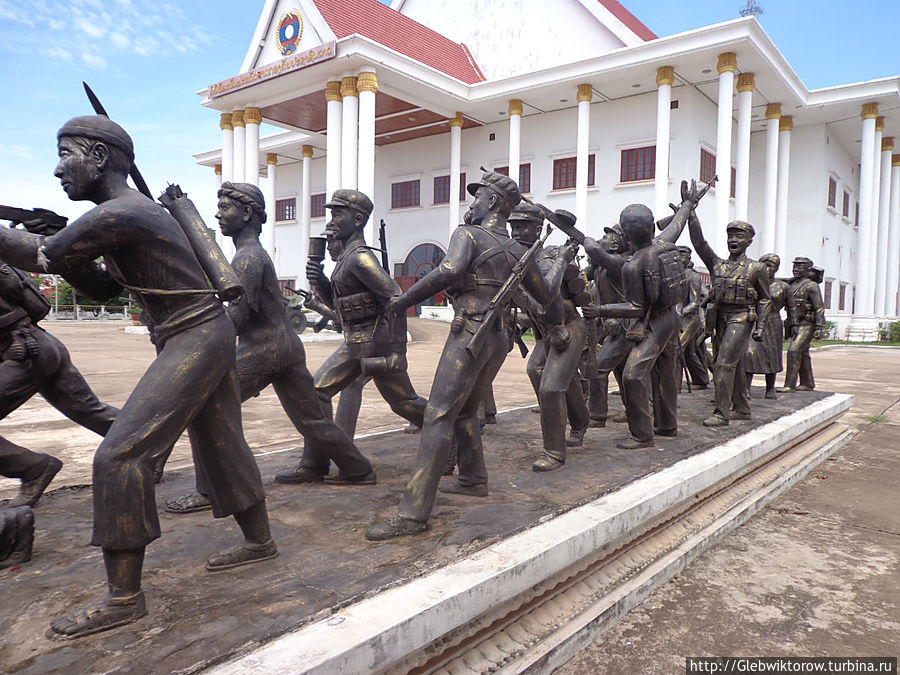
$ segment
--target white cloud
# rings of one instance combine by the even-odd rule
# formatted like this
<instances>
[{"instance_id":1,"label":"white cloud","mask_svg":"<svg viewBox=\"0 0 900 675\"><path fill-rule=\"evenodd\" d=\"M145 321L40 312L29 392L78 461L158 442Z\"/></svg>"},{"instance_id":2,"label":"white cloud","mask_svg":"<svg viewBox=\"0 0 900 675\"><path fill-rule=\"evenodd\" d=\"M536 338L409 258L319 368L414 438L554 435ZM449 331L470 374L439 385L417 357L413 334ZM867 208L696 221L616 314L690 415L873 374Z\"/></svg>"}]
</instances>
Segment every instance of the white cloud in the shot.
<instances>
[{"instance_id":1,"label":"white cloud","mask_svg":"<svg viewBox=\"0 0 900 675\"><path fill-rule=\"evenodd\" d=\"M91 67L104 68L108 63L117 61L116 52L130 49L139 56L158 58L199 51L209 44L213 36L195 34L193 21L186 10L172 2L153 2L149 0L0 0L0 20L17 29L23 39L17 40L17 48L35 56L48 53L46 36L62 31L74 32L90 39L92 43L90 52L82 55L83 62ZM49 55L64 61L65 49L58 48Z\"/></svg>"},{"instance_id":2,"label":"white cloud","mask_svg":"<svg viewBox=\"0 0 900 675\"><path fill-rule=\"evenodd\" d=\"M86 65L101 69L105 69L107 65L106 61L100 56L94 53L88 52L84 52L80 55L82 60Z\"/></svg>"},{"instance_id":3,"label":"white cloud","mask_svg":"<svg viewBox=\"0 0 900 675\"><path fill-rule=\"evenodd\" d=\"M131 42L130 38L126 34L114 32L110 34L110 39L113 45L121 49L127 49Z\"/></svg>"}]
</instances>

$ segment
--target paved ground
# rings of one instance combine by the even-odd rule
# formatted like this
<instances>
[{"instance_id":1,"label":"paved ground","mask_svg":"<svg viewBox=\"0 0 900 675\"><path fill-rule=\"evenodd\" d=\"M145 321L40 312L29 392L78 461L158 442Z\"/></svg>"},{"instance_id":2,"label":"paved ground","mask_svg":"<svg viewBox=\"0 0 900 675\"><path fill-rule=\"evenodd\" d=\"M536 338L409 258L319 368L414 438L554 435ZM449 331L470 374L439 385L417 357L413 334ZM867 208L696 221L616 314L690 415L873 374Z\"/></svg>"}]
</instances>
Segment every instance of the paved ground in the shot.
<instances>
[{"instance_id":1,"label":"paved ground","mask_svg":"<svg viewBox=\"0 0 900 675\"><path fill-rule=\"evenodd\" d=\"M900 656L900 404L900 349L845 348L816 352L813 359L819 387L856 395L855 407L843 418L858 431L854 439L809 476L650 597L592 645L556 672L561 675L685 673L685 656Z\"/></svg>"},{"instance_id":2,"label":"paved ground","mask_svg":"<svg viewBox=\"0 0 900 675\"><path fill-rule=\"evenodd\" d=\"M542 477L527 470L540 445L537 416L526 411L510 412L486 432L493 494L484 501L440 496L431 530L410 544L365 544L361 533L369 521L392 513L414 457L417 437L397 434L366 439L360 444L379 469L379 485L350 493L333 488L278 486L270 481L274 469L296 461L297 436L270 390L243 406L246 436L258 455L282 556L278 560L231 574L207 575L200 565L208 553L233 543L236 528L203 514L163 517L163 539L149 548L145 579L152 616L132 627L70 643L54 643L42 637L49 618L103 591L103 574L97 550L86 546L90 523L90 459L98 437L71 425L37 397L0 423L0 432L15 442L62 456L67 465L36 513L39 528L34 563L0 574L0 670L15 672L91 671L172 672L253 640L279 634L321 610L457 558L530 524L546 513L561 511L714 443L698 423L708 411L707 394L683 397L683 437L662 443L663 450L639 455L617 454L610 446L626 434L624 424L590 432L585 449L574 455L564 470ZM880 548L844 548L835 544L859 543L863 529L828 528L811 508L791 506L764 514L758 521L777 519L759 542L740 544L729 560L706 573L716 586L730 593L715 604L740 608L697 625L696 632L713 642L686 650L685 623L700 607L669 616L672 637L655 625L645 636L639 617L666 616L646 607L664 605L653 599L570 665L568 672L683 672L682 654L729 652L724 624L756 646L766 644L753 634L777 635L787 629L775 620L794 606L810 613L810 592L818 590L829 611L817 619L825 632L847 623L874 640L878 622L896 634L897 606L897 535L888 535ZM103 399L120 404L154 354L145 337L124 334L120 324L48 324L70 347L75 361ZM900 397L900 351L862 349L821 352L814 357L821 389L855 392L859 404L847 417L856 427ZM410 363L414 384L424 395L428 390L447 325L418 320L411 325ZM533 404L521 359L509 358L495 385L500 410ZM867 479L861 487L848 485L835 517L867 519L883 507ZM160 500L183 493L193 484L188 449L180 442L157 496ZM358 434L375 433L402 426L371 387L366 393ZM849 478L877 460L876 478L888 486L892 478L883 444L875 458L833 462L826 471L842 468ZM760 422L816 395L804 394L774 403L759 401L756 416ZM822 498L838 496L831 482L812 478L788 496L810 489ZM333 350L335 342L306 345L312 369ZM698 592L700 579L670 602L676 611ZM752 572L774 557L783 564L754 583ZM820 519L832 540L816 543L805 541ZM873 425L861 439L884 429L886 445L891 445L890 422ZM800 583L787 578L805 563L815 563ZM16 482L0 480L0 500L14 494ZM726 540L724 552L753 525ZM870 650L838 649L839 653L884 653ZM855 579L865 583L866 594L855 591ZM693 567L662 591L695 573ZM877 594L881 604L863 605ZM806 547L795 555L789 545ZM898 532L895 501L893 532Z\"/></svg>"}]
</instances>

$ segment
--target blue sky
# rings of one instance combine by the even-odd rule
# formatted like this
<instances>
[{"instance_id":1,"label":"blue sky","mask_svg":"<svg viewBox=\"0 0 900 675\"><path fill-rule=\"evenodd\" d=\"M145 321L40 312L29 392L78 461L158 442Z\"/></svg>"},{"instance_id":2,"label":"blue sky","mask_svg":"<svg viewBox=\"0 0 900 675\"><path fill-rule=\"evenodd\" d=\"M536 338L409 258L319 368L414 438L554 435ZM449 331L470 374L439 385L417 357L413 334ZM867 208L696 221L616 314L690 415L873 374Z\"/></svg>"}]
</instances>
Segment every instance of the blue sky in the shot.
<instances>
[{"instance_id":1,"label":"blue sky","mask_svg":"<svg viewBox=\"0 0 900 675\"><path fill-rule=\"evenodd\" d=\"M191 154L219 146L218 113L202 107L195 91L237 73L264 3L260 0L189 0L185 2L137 0L0 0L0 119L0 154L2 158L0 203L24 207L45 206L73 218L91 205L68 202L52 172L55 165L55 132L69 117L92 113L81 86L82 79L90 84L110 113L134 137L137 163L155 194L169 182L177 182L194 197L205 216L212 216L215 180L211 169L195 165ZM848 3L836 0L759 0L764 10L759 21L808 87L815 88L900 74L900 58L892 33L900 22L900 1ZM623 4L660 36L736 18L745 0L712 0L691 5L661 0L622 0Z\"/></svg>"}]
</instances>

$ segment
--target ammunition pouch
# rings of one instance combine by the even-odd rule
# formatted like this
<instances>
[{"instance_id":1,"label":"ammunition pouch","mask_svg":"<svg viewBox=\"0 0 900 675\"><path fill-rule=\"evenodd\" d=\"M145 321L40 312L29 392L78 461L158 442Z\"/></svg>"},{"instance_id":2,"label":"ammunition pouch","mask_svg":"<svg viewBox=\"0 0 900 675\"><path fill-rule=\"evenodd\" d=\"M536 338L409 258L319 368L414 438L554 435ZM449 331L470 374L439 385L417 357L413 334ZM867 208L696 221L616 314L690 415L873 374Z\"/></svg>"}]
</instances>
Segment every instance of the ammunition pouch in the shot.
<instances>
[{"instance_id":1,"label":"ammunition pouch","mask_svg":"<svg viewBox=\"0 0 900 675\"><path fill-rule=\"evenodd\" d=\"M11 331L8 335L9 343L0 355L0 360L22 362L36 358L38 354L38 345L37 341L33 335L31 326L21 326Z\"/></svg>"},{"instance_id":2,"label":"ammunition pouch","mask_svg":"<svg viewBox=\"0 0 900 675\"><path fill-rule=\"evenodd\" d=\"M719 276L715 278L713 291L715 301L720 304L725 305L742 306L747 307L755 305L758 299L758 295L755 289L751 286L749 281L745 276L733 277L725 277Z\"/></svg>"},{"instance_id":3,"label":"ammunition pouch","mask_svg":"<svg viewBox=\"0 0 900 675\"><path fill-rule=\"evenodd\" d=\"M361 375L370 377L374 376L400 373L406 371L408 365L406 355L402 353L392 353L387 356L364 357L360 361Z\"/></svg>"},{"instance_id":4,"label":"ammunition pouch","mask_svg":"<svg viewBox=\"0 0 900 675\"><path fill-rule=\"evenodd\" d=\"M571 341L571 335L569 330L563 324L547 326L548 340L550 345L556 352L564 352L568 347Z\"/></svg>"},{"instance_id":5,"label":"ammunition pouch","mask_svg":"<svg viewBox=\"0 0 900 675\"><path fill-rule=\"evenodd\" d=\"M368 320L373 320L379 315L379 307L373 293L366 291L362 292L343 296L337 298L335 303L337 312L340 318L342 324L348 325L349 324L366 322Z\"/></svg>"}]
</instances>

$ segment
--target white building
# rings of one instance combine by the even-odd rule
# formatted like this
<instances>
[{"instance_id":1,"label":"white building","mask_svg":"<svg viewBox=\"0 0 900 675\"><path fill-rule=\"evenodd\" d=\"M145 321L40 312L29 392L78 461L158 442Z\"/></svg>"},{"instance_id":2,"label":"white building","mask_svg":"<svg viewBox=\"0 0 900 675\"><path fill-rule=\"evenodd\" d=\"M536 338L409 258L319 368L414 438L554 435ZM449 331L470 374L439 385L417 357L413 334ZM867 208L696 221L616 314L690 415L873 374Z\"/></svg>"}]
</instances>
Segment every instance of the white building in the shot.
<instances>
[{"instance_id":1,"label":"white building","mask_svg":"<svg viewBox=\"0 0 900 675\"><path fill-rule=\"evenodd\" d=\"M825 269L824 293L830 321L865 330L897 314L900 267L900 154L892 154L894 131L900 136L900 76L809 91L752 16L659 38L615 0L556 0L552 6L533 0L394 0L390 9L375 0L267 0L239 74L202 91L204 105L221 112L222 147L196 155L198 162L215 168L221 179L258 183L261 176L271 218L262 236L282 279L304 286L306 240L324 229L324 197L342 186L372 195L375 207L368 237L375 245L379 219L386 220L391 269L405 289L441 256L465 206L464 184L479 175L481 166L518 175L523 192L548 206L573 210L585 232L598 237L628 203L646 202L660 218L678 198L680 179L720 177L698 210L708 239L720 254L725 254L725 224L731 219L748 219L758 232L750 255L775 252L782 256L782 274L788 275L793 257L805 254ZM285 130L260 139L260 120Z\"/></svg>"}]
</instances>

